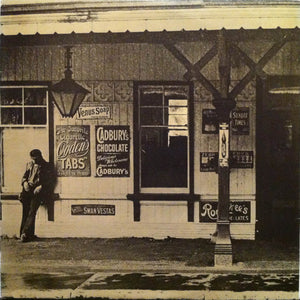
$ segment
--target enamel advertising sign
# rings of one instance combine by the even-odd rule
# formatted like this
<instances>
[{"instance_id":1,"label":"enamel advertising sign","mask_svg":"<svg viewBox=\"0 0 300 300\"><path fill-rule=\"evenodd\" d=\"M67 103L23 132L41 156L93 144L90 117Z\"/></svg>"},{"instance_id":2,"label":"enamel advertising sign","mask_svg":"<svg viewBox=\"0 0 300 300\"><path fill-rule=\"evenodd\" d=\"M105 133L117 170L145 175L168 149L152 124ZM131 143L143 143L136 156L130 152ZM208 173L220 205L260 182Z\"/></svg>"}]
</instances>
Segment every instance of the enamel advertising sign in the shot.
<instances>
[{"instance_id":1,"label":"enamel advertising sign","mask_svg":"<svg viewBox=\"0 0 300 300\"><path fill-rule=\"evenodd\" d=\"M229 221L233 223L250 223L251 219L251 205L250 201L232 201L229 205ZM200 222L208 222L208 223L217 221L218 213L218 202L216 201L206 201L200 203Z\"/></svg>"},{"instance_id":2,"label":"enamel advertising sign","mask_svg":"<svg viewBox=\"0 0 300 300\"><path fill-rule=\"evenodd\" d=\"M130 177L130 161L129 157L130 153L130 135L129 126L116 126L109 125L105 126L95 126L96 140L96 177Z\"/></svg>"},{"instance_id":3,"label":"enamel advertising sign","mask_svg":"<svg viewBox=\"0 0 300 300\"><path fill-rule=\"evenodd\" d=\"M56 125L56 149L57 171L58 176L63 177L83 177L91 175L90 154L90 129L88 125Z\"/></svg>"}]
</instances>

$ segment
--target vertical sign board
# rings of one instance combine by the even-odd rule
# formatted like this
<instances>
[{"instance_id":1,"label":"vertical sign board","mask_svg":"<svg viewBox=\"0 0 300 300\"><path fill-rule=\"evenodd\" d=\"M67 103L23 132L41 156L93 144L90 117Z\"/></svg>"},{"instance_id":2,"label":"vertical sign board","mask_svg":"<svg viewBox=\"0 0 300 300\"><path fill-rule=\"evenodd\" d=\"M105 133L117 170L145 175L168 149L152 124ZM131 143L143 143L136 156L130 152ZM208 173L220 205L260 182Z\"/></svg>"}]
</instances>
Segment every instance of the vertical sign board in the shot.
<instances>
[{"instance_id":1,"label":"vertical sign board","mask_svg":"<svg viewBox=\"0 0 300 300\"><path fill-rule=\"evenodd\" d=\"M105 126L95 126L96 140L96 177L129 177L130 173L130 133L129 126L116 126L109 125Z\"/></svg>"},{"instance_id":2,"label":"vertical sign board","mask_svg":"<svg viewBox=\"0 0 300 300\"><path fill-rule=\"evenodd\" d=\"M253 151L231 151L230 154L231 167L234 168L246 169L247 168L253 168L253 164L254 160Z\"/></svg>"},{"instance_id":3,"label":"vertical sign board","mask_svg":"<svg viewBox=\"0 0 300 300\"><path fill-rule=\"evenodd\" d=\"M232 110L231 115L231 128L232 134L237 135L249 135L250 130L249 127L249 108L247 107L243 107L245 108L239 108Z\"/></svg>"},{"instance_id":4,"label":"vertical sign board","mask_svg":"<svg viewBox=\"0 0 300 300\"><path fill-rule=\"evenodd\" d=\"M219 126L219 166L222 167L228 167L229 165L229 125L226 123L221 123Z\"/></svg>"},{"instance_id":5,"label":"vertical sign board","mask_svg":"<svg viewBox=\"0 0 300 300\"><path fill-rule=\"evenodd\" d=\"M56 146L57 168L57 172L58 176L63 177L83 177L91 175L90 156L90 127L87 125L56 125Z\"/></svg>"},{"instance_id":6,"label":"vertical sign board","mask_svg":"<svg viewBox=\"0 0 300 300\"><path fill-rule=\"evenodd\" d=\"M202 112L202 133L205 134L214 134L218 133L218 121L217 114L215 109L203 109Z\"/></svg>"},{"instance_id":7,"label":"vertical sign board","mask_svg":"<svg viewBox=\"0 0 300 300\"><path fill-rule=\"evenodd\" d=\"M200 171L203 172L213 172L217 171L218 163L218 152L200 152Z\"/></svg>"}]
</instances>

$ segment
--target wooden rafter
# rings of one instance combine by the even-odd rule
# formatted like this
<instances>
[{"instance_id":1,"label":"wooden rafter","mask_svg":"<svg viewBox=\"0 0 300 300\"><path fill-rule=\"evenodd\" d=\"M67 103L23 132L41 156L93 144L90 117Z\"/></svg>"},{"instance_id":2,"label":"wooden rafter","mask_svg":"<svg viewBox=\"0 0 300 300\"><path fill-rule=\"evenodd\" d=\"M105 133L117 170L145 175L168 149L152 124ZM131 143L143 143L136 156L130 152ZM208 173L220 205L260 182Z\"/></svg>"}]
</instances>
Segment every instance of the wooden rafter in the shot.
<instances>
[{"instance_id":1,"label":"wooden rafter","mask_svg":"<svg viewBox=\"0 0 300 300\"><path fill-rule=\"evenodd\" d=\"M256 63L243 51L235 44L231 44L230 47L234 54L240 57L241 59L249 68L251 70L261 77L262 78L266 78L267 74L261 69L260 68L256 68Z\"/></svg>"},{"instance_id":2,"label":"wooden rafter","mask_svg":"<svg viewBox=\"0 0 300 300\"><path fill-rule=\"evenodd\" d=\"M221 97L219 92L211 82L200 72L199 67L192 64L177 48L173 43L167 41L163 44L181 64L186 68L189 75L189 76L194 77L216 98L217 98Z\"/></svg>"},{"instance_id":3,"label":"wooden rafter","mask_svg":"<svg viewBox=\"0 0 300 300\"><path fill-rule=\"evenodd\" d=\"M246 86L256 75L260 76L266 74L263 70L264 66L270 61L285 44L289 39L289 35L286 35L284 38L274 44L263 56L256 65L250 58L246 59L246 56L241 54L241 50L239 51L238 52L240 56L246 63L250 68L250 70L243 78L232 90L229 95L230 98L235 99L236 97ZM238 50L234 46L233 49Z\"/></svg>"},{"instance_id":4,"label":"wooden rafter","mask_svg":"<svg viewBox=\"0 0 300 300\"><path fill-rule=\"evenodd\" d=\"M199 61L193 66L196 70L200 72L200 70L206 66L209 61L210 61L217 55L218 51L217 47L215 45L202 57L201 57ZM184 78L187 80L191 80L192 76L194 76L189 71L184 74Z\"/></svg>"}]
</instances>

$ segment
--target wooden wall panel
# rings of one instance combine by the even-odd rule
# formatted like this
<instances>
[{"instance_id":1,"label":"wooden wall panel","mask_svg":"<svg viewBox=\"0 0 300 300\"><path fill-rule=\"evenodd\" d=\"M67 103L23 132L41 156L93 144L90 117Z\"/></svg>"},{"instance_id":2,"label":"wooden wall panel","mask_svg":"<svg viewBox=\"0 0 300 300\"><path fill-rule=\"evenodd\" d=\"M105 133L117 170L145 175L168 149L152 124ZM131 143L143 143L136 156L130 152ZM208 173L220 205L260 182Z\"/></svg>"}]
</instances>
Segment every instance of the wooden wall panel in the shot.
<instances>
[{"instance_id":1,"label":"wooden wall panel","mask_svg":"<svg viewBox=\"0 0 300 300\"><path fill-rule=\"evenodd\" d=\"M38 69L37 48L35 47L29 47L29 54L30 72L30 80L38 80Z\"/></svg>"},{"instance_id":2,"label":"wooden wall panel","mask_svg":"<svg viewBox=\"0 0 300 300\"><path fill-rule=\"evenodd\" d=\"M83 78L82 73L83 69L87 70L86 66L83 66L83 61L82 63L83 58L82 51L83 46L76 46L78 47L74 47L70 50L73 52L72 57L72 66L73 76L74 80L82 80ZM63 65L64 67L64 62ZM86 55L85 56L86 58Z\"/></svg>"},{"instance_id":3,"label":"wooden wall panel","mask_svg":"<svg viewBox=\"0 0 300 300\"><path fill-rule=\"evenodd\" d=\"M141 47L140 56L141 54L140 61L140 80L148 80L155 77L155 67L154 63L155 59L155 45L147 44L143 44L139 47Z\"/></svg>"},{"instance_id":4,"label":"wooden wall panel","mask_svg":"<svg viewBox=\"0 0 300 300\"><path fill-rule=\"evenodd\" d=\"M30 62L31 54L30 47L24 47L20 50L22 50L23 68L23 77L22 79L26 81L31 79L30 77L31 67Z\"/></svg>"},{"instance_id":5,"label":"wooden wall panel","mask_svg":"<svg viewBox=\"0 0 300 300\"><path fill-rule=\"evenodd\" d=\"M119 48L120 48L119 44L115 44L113 45L112 46L111 52L112 56L112 79L115 80L120 80L120 57Z\"/></svg>"},{"instance_id":6,"label":"wooden wall panel","mask_svg":"<svg viewBox=\"0 0 300 300\"><path fill-rule=\"evenodd\" d=\"M52 80L52 48L48 47L47 49L45 46L44 51L44 72L45 80L50 81Z\"/></svg>"},{"instance_id":7,"label":"wooden wall panel","mask_svg":"<svg viewBox=\"0 0 300 300\"><path fill-rule=\"evenodd\" d=\"M161 45L157 45L155 48L155 57L153 62L154 66L154 80L162 80L163 78L163 71L162 67L163 65L163 61L164 55L163 57L164 46Z\"/></svg>"},{"instance_id":8,"label":"wooden wall panel","mask_svg":"<svg viewBox=\"0 0 300 300\"><path fill-rule=\"evenodd\" d=\"M37 76L38 80L45 80L45 56L44 51L45 53L45 48L43 47L37 47L36 49L37 71Z\"/></svg>"},{"instance_id":9,"label":"wooden wall panel","mask_svg":"<svg viewBox=\"0 0 300 300\"><path fill-rule=\"evenodd\" d=\"M96 65L96 74L93 74L94 78L94 80L103 80L105 77L104 71L105 59L105 50L104 45L96 45L96 57L93 57L92 61L89 61L92 63Z\"/></svg>"},{"instance_id":10,"label":"wooden wall panel","mask_svg":"<svg viewBox=\"0 0 300 300\"><path fill-rule=\"evenodd\" d=\"M8 80L15 80L15 73L16 57L16 49L14 48L10 50L10 56L9 54L8 59L7 76Z\"/></svg>"},{"instance_id":11,"label":"wooden wall panel","mask_svg":"<svg viewBox=\"0 0 300 300\"><path fill-rule=\"evenodd\" d=\"M90 46L88 45L84 45L80 47L81 49L81 80L88 80L90 77L91 67L91 63L89 59L90 57ZM88 67L88 68L86 67L87 65Z\"/></svg>"},{"instance_id":12,"label":"wooden wall panel","mask_svg":"<svg viewBox=\"0 0 300 300\"><path fill-rule=\"evenodd\" d=\"M95 80L96 75L97 77L98 60L97 53L97 49L96 45L90 45L88 53L89 57L89 67L87 76L87 80Z\"/></svg>"},{"instance_id":13,"label":"wooden wall panel","mask_svg":"<svg viewBox=\"0 0 300 300\"><path fill-rule=\"evenodd\" d=\"M15 67L16 65L15 76L15 80L20 81L22 80L23 76L23 68L22 59L23 59L20 47L19 46L16 50L16 63Z\"/></svg>"}]
</instances>

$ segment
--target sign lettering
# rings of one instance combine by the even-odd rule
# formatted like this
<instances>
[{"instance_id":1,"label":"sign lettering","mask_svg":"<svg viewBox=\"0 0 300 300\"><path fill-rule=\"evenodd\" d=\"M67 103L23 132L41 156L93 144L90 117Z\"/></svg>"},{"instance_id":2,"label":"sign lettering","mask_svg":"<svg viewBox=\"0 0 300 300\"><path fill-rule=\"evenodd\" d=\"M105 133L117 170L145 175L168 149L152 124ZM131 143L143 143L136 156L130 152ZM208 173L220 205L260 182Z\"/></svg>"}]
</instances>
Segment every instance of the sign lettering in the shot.
<instances>
[{"instance_id":1,"label":"sign lettering","mask_svg":"<svg viewBox=\"0 0 300 300\"><path fill-rule=\"evenodd\" d=\"M90 176L91 172L90 161L90 129L88 125L83 126L71 125L56 125L56 150L57 168L57 172L58 176L65 177L77 177Z\"/></svg>"},{"instance_id":2,"label":"sign lettering","mask_svg":"<svg viewBox=\"0 0 300 300\"><path fill-rule=\"evenodd\" d=\"M250 212L251 202L249 201L232 201L229 205L229 221L233 223L250 223L251 221L251 210ZM201 202L200 205L200 222L215 222L217 221L218 213L218 202L216 201L208 201L206 202Z\"/></svg>"},{"instance_id":3,"label":"sign lettering","mask_svg":"<svg viewBox=\"0 0 300 300\"><path fill-rule=\"evenodd\" d=\"M96 177L129 177L129 170L130 166L129 162L130 148L130 135L129 126L96 126Z\"/></svg>"},{"instance_id":4,"label":"sign lettering","mask_svg":"<svg viewBox=\"0 0 300 300\"><path fill-rule=\"evenodd\" d=\"M115 215L116 212L115 205L111 205L93 204L88 204L84 205L71 205L71 215Z\"/></svg>"}]
</instances>

